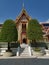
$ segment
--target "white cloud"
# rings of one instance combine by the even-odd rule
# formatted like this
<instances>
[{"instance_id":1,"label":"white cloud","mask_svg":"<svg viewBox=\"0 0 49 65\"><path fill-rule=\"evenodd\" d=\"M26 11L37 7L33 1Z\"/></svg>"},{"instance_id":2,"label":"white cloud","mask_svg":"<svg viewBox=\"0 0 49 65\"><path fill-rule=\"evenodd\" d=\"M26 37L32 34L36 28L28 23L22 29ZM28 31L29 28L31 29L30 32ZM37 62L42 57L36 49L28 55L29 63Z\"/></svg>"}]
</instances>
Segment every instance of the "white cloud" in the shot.
<instances>
[{"instance_id":1,"label":"white cloud","mask_svg":"<svg viewBox=\"0 0 49 65\"><path fill-rule=\"evenodd\" d=\"M40 23L40 24L45 23L49 23L49 18L47 21L41 22Z\"/></svg>"},{"instance_id":2,"label":"white cloud","mask_svg":"<svg viewBox=\"0 0 49 65\"><path fill-rule=\"evenodd\" d=\"M45 22L48 23L49 23L49 19Z\"/></svg>"}]
</instances>

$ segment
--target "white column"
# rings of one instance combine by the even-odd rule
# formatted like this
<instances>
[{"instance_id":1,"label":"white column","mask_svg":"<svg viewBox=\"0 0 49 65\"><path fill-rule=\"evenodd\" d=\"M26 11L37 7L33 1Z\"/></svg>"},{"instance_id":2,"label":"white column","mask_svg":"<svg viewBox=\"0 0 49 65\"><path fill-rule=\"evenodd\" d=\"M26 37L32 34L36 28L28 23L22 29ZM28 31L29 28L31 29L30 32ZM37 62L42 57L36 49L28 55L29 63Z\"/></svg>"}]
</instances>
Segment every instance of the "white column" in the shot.
<instances>
[{"instance_id":1,"label":"white column","mask_svg":"<svg viewBox=\"0 0 49 65\"><path fill-rule=\"evenodd\" d=\"M17 52L17 56L19 56L20 47L18 47Z\"/></svg>"},{"instance_id":2,"label":"white column","mask_svg":"<svg viewBox=\"0 0 49 65\"><path fill-rule=\"evenodd\" d=\"M29 51L29 56L31 56L31 47L30 46L28 47Z\"/></svg>"}]
</instances>

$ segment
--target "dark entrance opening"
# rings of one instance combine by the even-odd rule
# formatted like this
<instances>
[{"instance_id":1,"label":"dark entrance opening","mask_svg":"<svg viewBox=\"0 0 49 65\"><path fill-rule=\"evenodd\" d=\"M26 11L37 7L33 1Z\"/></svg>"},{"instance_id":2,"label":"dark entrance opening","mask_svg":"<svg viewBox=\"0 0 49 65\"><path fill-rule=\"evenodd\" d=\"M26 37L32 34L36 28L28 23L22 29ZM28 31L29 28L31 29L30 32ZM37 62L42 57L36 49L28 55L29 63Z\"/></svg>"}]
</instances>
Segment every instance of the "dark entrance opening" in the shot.
<instances>
[{"instance_id":1,"label":"dark entrance opening","mask_svg":"<svg viewBox=\"0 0 49 65\"><path fill-rule=\"evenodd\" d=\"M26 39L24 37L23 42L24 43L26 44Z\"/></svg>"}]
</instances>

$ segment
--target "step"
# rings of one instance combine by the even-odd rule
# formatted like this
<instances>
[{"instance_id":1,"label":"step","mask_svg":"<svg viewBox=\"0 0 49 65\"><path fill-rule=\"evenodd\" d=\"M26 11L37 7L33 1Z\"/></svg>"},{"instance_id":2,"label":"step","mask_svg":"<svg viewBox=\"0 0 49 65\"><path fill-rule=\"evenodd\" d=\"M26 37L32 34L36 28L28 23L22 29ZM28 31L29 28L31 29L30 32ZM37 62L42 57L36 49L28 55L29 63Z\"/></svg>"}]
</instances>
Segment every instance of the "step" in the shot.
<instances>
[{"instance_id":1,"label":"step","mask_svg":"<svg viewBox=\"0 0 49 65\"><path fill-rule=\"evenodd\" d=\"M27 53L20 53L23 54L29 54Z\"/></svg>"},{"instance_id":2,"label":"step","mask_svg":"<svg viewBox=\"0 0 49 65\"><path fill-rule=\"evenodd\" d=\"M19 55L28 55L30 53L22 53Z\"/></svg>"},{"instance_id":3,"label":"step","mask_svg":"<svg viewBox=\"0 0 49 65\"><path fill-rule=\"evenodd\" d=\"M19 55L22 56L30 56L28 55Z\"/></svg>"},{"instance_id":4,"label":"step","mask_svg":"<svg viewBox=\"0 0 49 65\"><path fill-rule=\"evenodd\" d=\"M21 54L20 56L29 56L29 54L24 54L26 55L22 54L24 55Z\"/></svg>"},{"instance_id":5,"label":"step","mask_svg":"<svg viewBox=\"0 0 49 65\"><path fill-rule=\"evenodd\" d=\"M20 51L20 56L29 56L29 54L28 47L24 48L21 48ZM23 49L24 49L24 50L23 51Z\"/></svg>"}]
</instances>

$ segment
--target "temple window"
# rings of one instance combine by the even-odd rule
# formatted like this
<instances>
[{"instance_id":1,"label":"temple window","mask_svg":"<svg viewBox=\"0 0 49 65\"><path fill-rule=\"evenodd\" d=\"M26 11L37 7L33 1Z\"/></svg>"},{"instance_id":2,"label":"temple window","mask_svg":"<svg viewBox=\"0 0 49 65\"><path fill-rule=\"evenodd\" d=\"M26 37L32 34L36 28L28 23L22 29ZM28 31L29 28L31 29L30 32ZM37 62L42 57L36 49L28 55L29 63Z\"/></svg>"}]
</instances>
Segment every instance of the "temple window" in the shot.
<instances>
[{"instance_id":1,"label":"temple window","mask_svg":"<svg viewBox=\"0 0 49 65\"><path fill-rule=\"evenodd\" d=\"M21 21L27 21L26 16L23 15L21 19Z\"/></svg>"},{"instance_id":2,"label":"temple window","mask_svg":"<svg viewBox=\"0 0 49 65\"><path fill-rule=\"evenodd\" d=\"M22 24L22 33L25 33L26 31L26 24Z\"/></svg>"}]
</instances>

